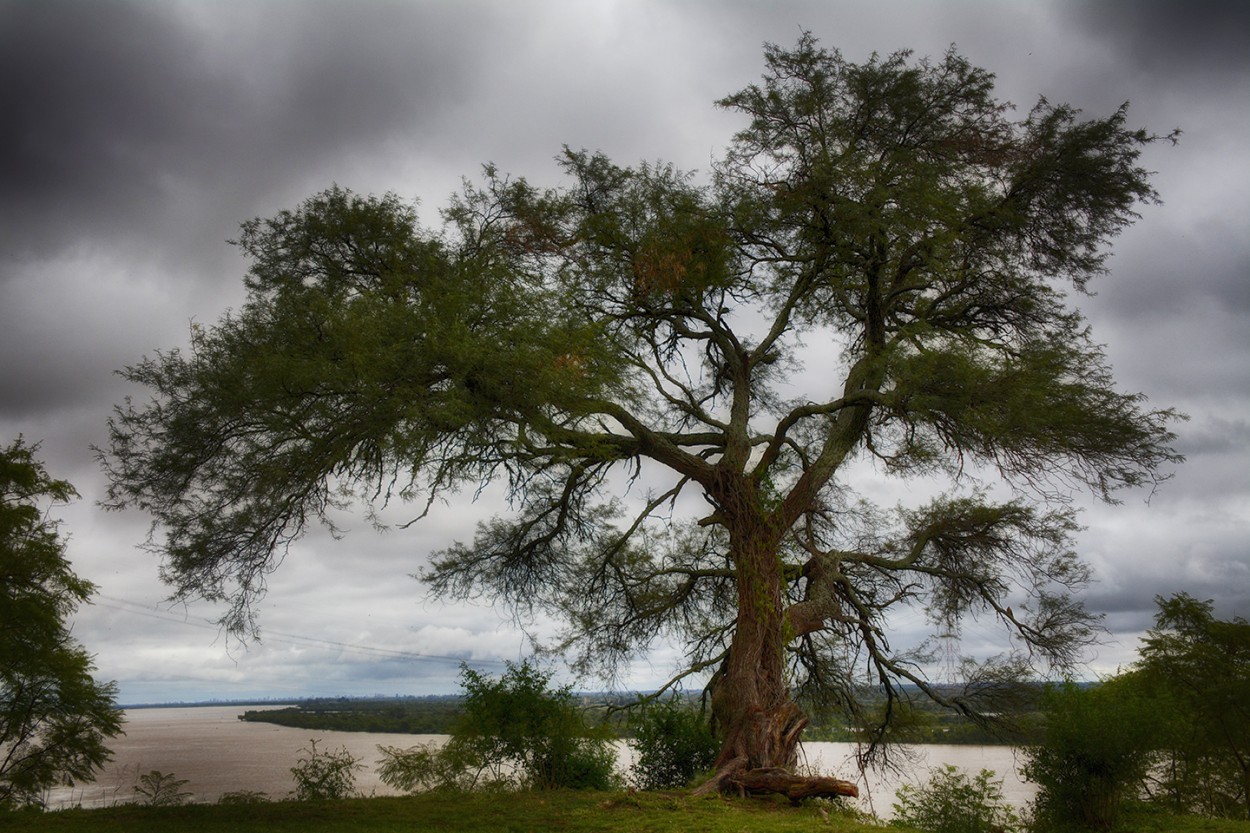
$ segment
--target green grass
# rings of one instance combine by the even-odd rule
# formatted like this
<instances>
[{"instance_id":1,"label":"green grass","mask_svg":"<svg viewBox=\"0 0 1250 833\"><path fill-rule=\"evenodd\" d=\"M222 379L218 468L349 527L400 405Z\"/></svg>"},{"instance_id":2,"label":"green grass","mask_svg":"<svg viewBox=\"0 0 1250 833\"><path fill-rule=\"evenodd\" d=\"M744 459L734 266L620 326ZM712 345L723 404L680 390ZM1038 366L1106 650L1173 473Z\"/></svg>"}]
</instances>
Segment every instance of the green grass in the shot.
<instances>
[{"instance_id":1,"label":"green grass","mask_svg":"<svg viewBox=\"0 0 1250 833\"><path fill-rule=\"evenodd\" d=\"M823 803L792 807L783 800L756 799L694 798L680 792L636 794L557 791L517 793L428 794L395 798L369 798L332 802L280 802L245 805L190 805L166 809L128 805L105 809L0 814L0 829L6 833L262 833L534 833L545 831L564 833L791 833L796 831L842 833L908 833L904 828L886 828L857 820L851 813ZM1250 821L1178 817L1145 807L1126 814L1115 833L1250 833Z\"/></svg>"},{"instance_id":2,"label":"green grass","mask_svg":"<svg viewBox=\"0 0 1250 833\"><path fill-rule=\"evenodd\" d=\"M1250 833L1250 820L1215 819L1192 816L1179 816L1171 815L1160 809L1143 804L1126 811L1116 829L1125 833Z\"/></svg>"},{"instance_id":3,"label":"green grass","mask_svg":"<svg viewBox=\"0 0 1250 833\"><path fill-rule=\"evenodd\" d=\"M358 831L365 833L525 833L551 830L569 833L744 833L780 833L822 831L834 833L882 833L880 827L860 823L833 806L811 804L795 808L784 801L695 798L679 793L606 793L559 791L497 794L429 794L407 797L358 799L334 802L281 802L246 805L191 805L169 808L126 806L94 810L70 810L51 813L16 813L0 819L0 830L48 833L244 833L321 833L325 831Z\"/></svg>"}]
</instances>

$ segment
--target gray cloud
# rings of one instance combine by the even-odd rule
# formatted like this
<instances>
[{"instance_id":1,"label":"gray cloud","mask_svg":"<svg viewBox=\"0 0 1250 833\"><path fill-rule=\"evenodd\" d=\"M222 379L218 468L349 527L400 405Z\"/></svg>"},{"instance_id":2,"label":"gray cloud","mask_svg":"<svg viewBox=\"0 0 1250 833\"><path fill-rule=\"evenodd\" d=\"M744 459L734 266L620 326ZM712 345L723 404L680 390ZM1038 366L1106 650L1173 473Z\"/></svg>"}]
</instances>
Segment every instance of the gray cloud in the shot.
<instances>
[{"instance_id":1,"label":"gray cloud","mask_svg":"<svg viewBox=\"0 0 1250 833\"><path fill-rule=\"evenodd\" d=\"M466 97L468 85L481 82L452 33L474 32L488 48L493 26L422 6L320 4L307 10L292 4L266 5L264 15L247 14L242 7L223 7L208 27L168 4L65 2L6 3L0 12L0 71L6 79L0 97L5 118L0 129L0 174L6 186L0 199L0 245L10 254L41 254L81 238L142 237L158 247L171 208L179 222L187 219L182 201L194 201L199 211L239 207L350 145L357 154L397 133L434 129L447 110Z\"/></svg>"},{"instance_id":2,"label":"gray cloud","mask_svg":"<svg viewBox=\"0 0 1250 833\"><path fill-rule=\"evenodd\" d=\"M1250 7L1240 0L1106 0L1094 3L1077 1L1068 3L1067 9L1079 27L1090 30L1114 46L1141 71L1152 76L1169 76L1197 74L1206 76L1245 73L1250 66Z\"/></svg>"},{"instance_id":3,"label":"gray cloud","mask_svg":"<svg viewBox=\"0 0 1250 833\"><path fill-rule=\"evenodd\" d=\"M82 612L75 631L131 700L264 693L419 691L454 687L454 662L402 662L323 643L363 644L486 660L517 657L526 641L507 616L489 607L433 603L411 578L432 551L472 535L472 520L499 508L493 496L472 506L465 497L409 530L376 536L361 519L343 542L316 532L300 543L274 578L261 627L324 643L269 642L245 652L227 652L216 631L169 619L210 620L212 607L168 610L153 557L139 550L147 520L97 510L103 486L88 445L101 442L109 407L130 392L112 371L154 350L184 344L190 320L208 324L241 300L242 260L225 242L249 216L272 214L331 184L423 199L422 216L432 222L447 193L485 161L549 185L561 144L604 150L624 163L661 158L706 171L740 121L711 102L760 76L762 42L792 43L803 26L854 60L903 48L935 56L951 45L998 74L1000 94L1026 108L1042 93L1100 116L1131 98L1131 119L1158 132L1184 128L1180 145L1156 144L1144 157L1165 200L1119 240L1095 298L1079 298L1124 387L1191 414L1177 445L1190 459L1148 505L1136 494L1119 507L1088 506L1079 546L1101 575L1088 600L1127 645L1105 655L1114 668L1153 617L1153 595L1183 589L1246 616L1250 445L1244 418L1250 388L1247 202L1249 104L1239 95L1250 58L1246 3L968 3L638 2L297 3L292 0L240 3L12 0L0 7L0 434L41 440L49 468L77 483L85 499L64 512L75 566L110 598ZM670 672L674 651L666 645L636 669L633 684L659 681ZM867 493L907 502L922 499L926 486L867 483Z\"/></svg>"},{"instance_id":4,"label":"gray cloud","mask_svg":"<svg viewBox=\"0 0 1250 833\"><path fill-rule=\"evenodd\" d=\"M216 131L210 114L224 108L232 85L203 63L203 49L167 8L126 4L20 2L5 4L0 11L0 71L7 80L0 90L0 104L6 116L0 129L0 176L6 184L0 203L3 230L0 242L8 253L42 255L84 235L135 234L134 222L152 216L154 204L163 203L166 178L179 172L178 156L194 161L194 155L177 153Z\"/></svg>"}]
</instances>

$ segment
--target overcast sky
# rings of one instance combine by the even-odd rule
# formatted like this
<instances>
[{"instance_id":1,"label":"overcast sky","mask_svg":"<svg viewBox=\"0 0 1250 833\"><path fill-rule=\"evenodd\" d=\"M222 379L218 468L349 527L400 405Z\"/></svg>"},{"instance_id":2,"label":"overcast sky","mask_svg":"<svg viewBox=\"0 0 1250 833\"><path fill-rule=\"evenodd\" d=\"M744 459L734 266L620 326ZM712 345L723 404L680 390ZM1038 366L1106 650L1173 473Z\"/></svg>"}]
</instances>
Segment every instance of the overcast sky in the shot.
<instances>
[{"instance_id":1,"label":"overcast sky","mask_svg":"<svg viewBox=\"0 0 1250 833\"><path fill-rule=\"evenodd\" d=\"M1188 413L1177 447L1189 459L1153 498L1129 493L1121 506L1087 505L1079 548L1098 573L1087 604L1107 616L1108 642L1090 657L1090 673L1106 673L1129 661L1154 612L1153 597L1183 590L1216 603L1220 616L1250 616L1250 46L1250 2L764 2L689 0L226 2L0 1L0 442L39 441L50 472L75 483L84 499L60 511L76 571L100 587L96 603L80 612L73 632L97 658L100 677L119 681L122 702L452 691L459 657L487 670L528 653L526 638L503 610L440 604L411 578L432 551L469 536L484 508L460 499L408 530L377 534L362 519L340 542L315 534L295 546L260 609L265 642L243 649L218 635L209 606L169 607L155 557L141 550L148 520L138 513L108 514L96 507L104 486L90 446L103 443L110 407L132 392L113 372L153 351L186 344L190 322L209 324L241 300L245 263L226 241L248 217L271 215L332 184L419 200L428 224L461 180L489 162L541 185L557 183L553 158L563 145L601 150L625 164L658 159L705 172L742 121L711 103L759 78L765 40L790 46L804 27L854 61L904 48L939 56L950 45L998 76L999 94L1026 112L1041 94L1103 116L1130 99L1130 122L1160 133L1182 128L1180 145L1156 144L1144 155L1166 204L1142 207L1140 221L1116 242L1110 270L1082 304L1123 388ZM652 687L674 669L672 651L660 650L636 667L630 685ZM985 634L972 627L967 651L987 650Z\"/></svg>"}]
</instances>

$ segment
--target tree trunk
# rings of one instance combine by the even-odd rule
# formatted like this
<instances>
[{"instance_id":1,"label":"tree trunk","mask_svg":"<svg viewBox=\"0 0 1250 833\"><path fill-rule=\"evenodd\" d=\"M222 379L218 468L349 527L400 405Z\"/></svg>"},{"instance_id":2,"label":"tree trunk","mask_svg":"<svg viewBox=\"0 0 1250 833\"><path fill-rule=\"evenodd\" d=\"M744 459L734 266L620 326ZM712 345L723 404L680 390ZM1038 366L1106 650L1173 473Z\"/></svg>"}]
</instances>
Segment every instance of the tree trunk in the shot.
<instances>
[{"instance_id":1,"label":"tree trunk","mask_svg":"<svg viewBox=\"0 0 1250 833\"><path fill-rule=\"evenodd\" d=\"M810 796L858 795L855 785L832 778L808 778L794 775L799 739L809 720L792 699L785 671L784 652L786 641L781 569L774 547L756 540L753 545L736 548L738 575L738 620L727 659L711 683L712 720L722 742L713 777L696 791L699 795L714 792L773 792L787 795L794 802Z\"/></svg>"}]
</instances>

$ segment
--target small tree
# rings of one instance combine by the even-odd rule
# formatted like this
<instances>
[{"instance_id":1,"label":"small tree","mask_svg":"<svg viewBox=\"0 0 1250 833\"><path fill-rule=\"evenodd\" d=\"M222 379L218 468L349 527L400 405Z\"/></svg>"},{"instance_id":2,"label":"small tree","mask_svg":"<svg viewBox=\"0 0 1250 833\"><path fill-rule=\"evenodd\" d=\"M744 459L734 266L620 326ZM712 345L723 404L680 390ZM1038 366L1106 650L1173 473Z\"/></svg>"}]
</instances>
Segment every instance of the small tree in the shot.
<instances>
[{"instance_id":1,"label":"small tree","mask_svg":"<svg viewBox=\"0 0 1250 833\"><path fill-rule=\"evenodd\" d=\"M74 574L65 555L65 541L59 536L58 522L46 516L49 504L63 504L77 495L70 483L50 478L34 454L38 450L19 439L0 451L0 809L42 802L45 791L56 783L72 784L90 780L111 755L104 742L121 732L122 714L115 707L116 685L94 681L92 659L71 636L68 621L95 588Z\"/></svg>"},{"instance_id":2,"label":"small tree","mask_svg":"<svg viewBox=\"0 0 1250 833\"><path fill-rule=\"evenodd\" d=\"M497 774L513 769L524 786L541 789L564 787L609 788L613 783L613 763L615 759L606 729L588 726L582 711L577 707L570 686L550 688L551 673L543 672L527 660L519 665L509 663L506 672L494 681L467 667L462 668L462 685L465 691L463 710L450 743L477 760L490 765Z\"/></svg>"},{"instance_id":3,"label":"small tree","mask_svg":"<svg viewBox=\"0 0 1250 833\"><path fill-rule=\"evenodd\" d=\"M296 783L295 796L297 800L335 800L351 797L355 791L356 772L364 768L363 764L343 747L336 751L325 751L317 749L317 740L313 739L306 748L300 750L303 754L291 770Z\"/></svg>"},{"instance_id":4,"label":"small tree","mask_svg":"<svg viewBox=\"0 0 1250 833\"><path fill-rule=\"evenodd\" d=\"M140 775L134 790L136 796L141 797L141 803L151 806L179 806L188 802L194 795L189 791L183 791L183 787L190 782L186 779L179 779L172 773L167 773L157 770Z\"/></svg>"},{"instance_id":5,"label":"small tree","mask_svg":"<svg viewBox=\"0 0 1250 833\"><path fill-rule=\"evenodd\" d=\"M411 793L441 790L464 790L483 789L495 786L507 786L504 782L482 780L480 762L459 754L458 747L441 746L436 743L427 743L405 748L380 745L376 748L382 757L378 762L377 772L382 782L401 791Z\"/></svg>"},{"instance_id":6,"label":"small tree","mask_svg":"<svg viewBox=\"0 0 1250 833\"><path fill-rule=\"evenodd\" d=\"M897 792L897 801L894 805L895 824L913 828L924 833L1012 833L1021 829L1020 819L1012 807L1003 801L1002 782L992 771L983 770L972 779L955 767L948 765L931 771L928 783L920 787L905 783Z\"/></svg>"},{"instance_id":7,"label":"small tree","mask_svg":"<svg viewBox=\"0 0 1250 833\"><path fill-rule=\"evenodd\" d=\"M1084 687L1069 683L1050 688L1043 697L1044 726L1042 743L1026 750L1025 776L1040 787L1034 806L1034 817L1045 829L1070 829L1110 830L1125 802L1141 795L1143 781L1156 757L1154 753L1160 736L1160 721L1155 705L1141 689L1123 678L1114 678L1099 685Z\"/></svg>"},{"instance_id":8,"label":"small tree","mask_svg":"<svg viewBox=\"0 0 1250 833\"><path fill-rule=\"evenodd\" d=\"M403 790L505 786L538 789L573 788L610 789L619 783L614 771L615 757L606 729L588 725L568 686L550 689L550 674L526 661L519 665L509 663L504 674L494 681L465 666L460 673L465 694L462 714L455 724L449 741L443 748L417 747L406 750L378 747L383 756L379 771L384 782Z\"/></svg>"},{"instance_id":9,"label":"small tree","mask_svg":"<svg viewBox=\"0 0 1250 833\"><path fill-rule=\"evenodd\" d=\"M632 768L632 776L638 787L646 790L680 787L687 785L698 775L709 770L715 760L719 745L705 715L676 698L650 702L642 707L633 723L634 736L633 745L637 756Z\"/></svg>"},{"instance_id":10,"label":"small tree","mask_svg":"<svg viewBox=\"0 0 1250 833\"><path fill-rule=\"evenodd\" d=\"M1156 597L1159 608L1154 625L1144 640L1135 678L1166 708L1161 715L1169 730L1165 738L1170 754L1163 781L1164 792L1176 807L1209 815L1250 816L1250 623L1239 617L1228 620L1216 620L1211 601L1201 602L1182 592L1167 599Z\"/></svg>"}]
</instances>

